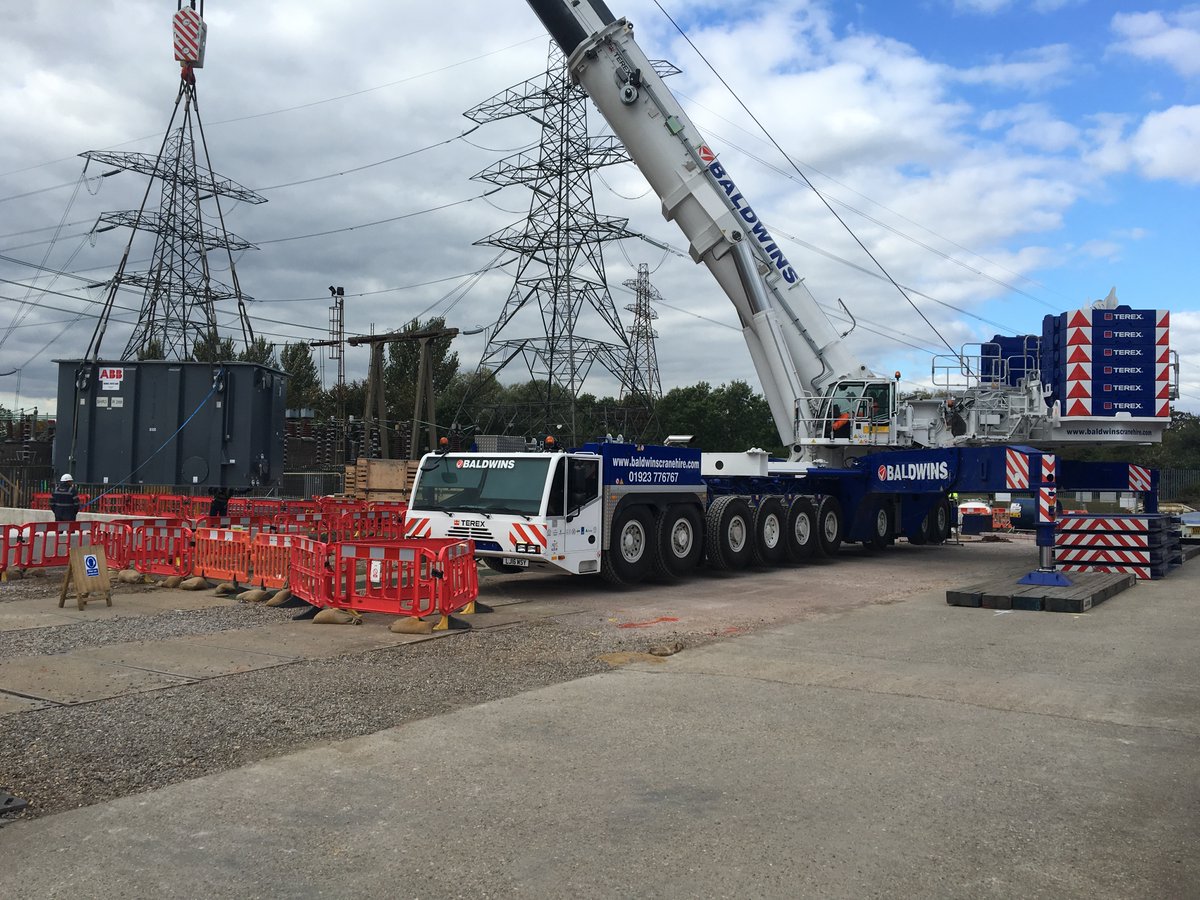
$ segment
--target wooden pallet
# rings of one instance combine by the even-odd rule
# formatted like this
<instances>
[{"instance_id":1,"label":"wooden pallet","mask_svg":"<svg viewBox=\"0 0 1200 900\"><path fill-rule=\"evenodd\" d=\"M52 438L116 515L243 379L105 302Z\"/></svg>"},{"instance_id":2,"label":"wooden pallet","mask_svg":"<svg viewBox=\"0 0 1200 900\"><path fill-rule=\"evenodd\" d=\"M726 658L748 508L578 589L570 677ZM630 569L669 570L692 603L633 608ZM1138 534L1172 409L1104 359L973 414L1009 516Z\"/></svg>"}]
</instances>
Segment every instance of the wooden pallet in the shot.
<instances>
[{"instance_id":1,"label":"wooden pallet","mask_svg":"<svg viewBox=\"0 0 1200 900\"><path fill-rule=\"evenodd\" d=\"M346 466L345 485L345 493L360 499L377 500L402 499L406 500L419 465L418 460L399 460L359 459L355 464Z\"/></svg>"}]
</instances>

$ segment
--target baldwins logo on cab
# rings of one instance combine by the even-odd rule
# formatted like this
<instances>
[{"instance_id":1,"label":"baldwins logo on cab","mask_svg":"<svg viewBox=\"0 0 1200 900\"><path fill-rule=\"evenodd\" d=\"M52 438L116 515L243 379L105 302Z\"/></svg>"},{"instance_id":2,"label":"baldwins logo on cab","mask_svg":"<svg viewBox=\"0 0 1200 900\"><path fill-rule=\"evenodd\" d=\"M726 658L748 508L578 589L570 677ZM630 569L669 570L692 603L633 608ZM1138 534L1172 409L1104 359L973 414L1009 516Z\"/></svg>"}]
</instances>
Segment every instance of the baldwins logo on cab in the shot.
<instances>
[{"instance_id":1,"label":"baldwins logo on cab","mask_svg":"<svg viewBox=\"0 0 1200 900\"><path fill-rule=\"evenodd\" d=\"M894 465L880 465L877 470L877 477L879 481L909 481L948 480L950 476L948 461L939 462L913 463Z\"/></svg>"},{"instance_id":2,"label":"baldwins logo on cab","mask_svg":"<svg viewBox=\"0 0 1200 900\"><path fill-rule=\"evenodd\" d=\"M515 460L511 459L460 459L455 462L458 469L513 469L515 466Z\"/></svg>"}]
</instances>

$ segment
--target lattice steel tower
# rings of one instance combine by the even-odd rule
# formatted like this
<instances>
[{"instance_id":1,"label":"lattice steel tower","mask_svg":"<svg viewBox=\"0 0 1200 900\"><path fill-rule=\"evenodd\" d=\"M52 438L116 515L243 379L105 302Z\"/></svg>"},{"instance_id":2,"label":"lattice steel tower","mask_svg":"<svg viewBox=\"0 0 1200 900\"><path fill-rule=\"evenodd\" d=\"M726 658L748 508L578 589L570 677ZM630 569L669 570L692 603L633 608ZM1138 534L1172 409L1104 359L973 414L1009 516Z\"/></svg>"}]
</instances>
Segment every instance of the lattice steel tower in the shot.
<instances>
[{"instance_id":1,"label":"lattice steel tower","mask_svg":"<svg viewBox=\"0 0 1200 900\"><path fill-rule=\"evenodd\" d=\"M257 204L266 202L266 198L212 172L197 99L195 70L203 65L206 26L203 20L203 0L198 11L195 0L178 0L174 22L175 57L182 69L174 110L157 157L136 153L89 151L80 155L88 160L147 175L149 179L139 210L102 213L98 226L129 226L130 236L109 290L87 357L96 359L118 292L126 285L143 290L141 313L121 357L126 360L147 354L169 359L189 359L199 347L215 349L219 339L216 303L236 299L242 341L248 346L254 337L244 303L251 298L240 290L233 253L255 247L226 230L221 203L222 197ZM155 245L149 269L141 273L126 273L132 244L139 231L155 234ZM227 260L230 281L227 285L211 277L210 256L216 250ZM155 180L161 183L159 210L146 210ZM203 202L211 202L216 224L206 224ZM197 137L204 163L197 160Z\"/></svg>"},{"instance_id":2,"label":"lattice steel tower","mask_svg":"<svg viewBox=\"0 0 1200 900\"><path fill-rule=\"evenodd\" d=\"M648 264L642 263L638 266L637 278L624 281L625 286L635 291L635 302L624 307L635 315L633 324L628 330L630 350L624 378L621 399L637 399L646 401L650 405L662 398L662 389L655 344L656 334L652 323L658 316L652 305L652 301L661 301L662 297L650 281Z\"/></svg>"},{"instance_id":3,"label":"lattice steel tower","mask_svg":"<svg viewBox=\"0 0 1200 900\"><path fill-rule=\"evenodd\" d=\"M464 114L478 124L526 114L542 126L540 145L535 151L516 153L472 177L501 186L524 184L533 190L527 219L476 242L508 249L520 255L513 287L497 320L487 331L488 338L479 369L495 373L519 357L524 363L531 379L546 380L545 422L570 420L574 400L596 362L624 384L630 346L609 290L601 249L604 242L631 236L625 220L596 214L591 171L631 159L617 137L591 137L587 134L586 93L571 83L561 51L552 41L546 73L503 91Z\"/></svg>"}]
</instances>

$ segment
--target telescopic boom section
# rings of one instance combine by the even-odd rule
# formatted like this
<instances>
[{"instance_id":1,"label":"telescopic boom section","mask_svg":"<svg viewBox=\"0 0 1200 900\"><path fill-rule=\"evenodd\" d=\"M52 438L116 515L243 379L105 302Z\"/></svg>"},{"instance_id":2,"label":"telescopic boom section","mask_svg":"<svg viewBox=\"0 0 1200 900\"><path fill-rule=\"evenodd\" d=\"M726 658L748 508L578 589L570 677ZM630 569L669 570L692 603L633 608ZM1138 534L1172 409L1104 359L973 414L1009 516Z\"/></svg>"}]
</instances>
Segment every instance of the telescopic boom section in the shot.
<instances>
[{"instance_id":1,"label":"telescopic boom section","mask_svg":"<svg viewBox=\"0 0 1200 900\"><path fill-rule=\"evenodd\" d=\"M815 401L834 380L871 376L869 370L854 359L808 291L798 289L800 277L727 171L663 83L633 37L632 24L614 17L604 0L526 0L569 60L570 70L622 142L661 201L664 217L675 222L689 239L692 259L705 264L735 306L749 350L784 444L811 438L803 421L816 411Z\"/></svg>"}]
</instances>

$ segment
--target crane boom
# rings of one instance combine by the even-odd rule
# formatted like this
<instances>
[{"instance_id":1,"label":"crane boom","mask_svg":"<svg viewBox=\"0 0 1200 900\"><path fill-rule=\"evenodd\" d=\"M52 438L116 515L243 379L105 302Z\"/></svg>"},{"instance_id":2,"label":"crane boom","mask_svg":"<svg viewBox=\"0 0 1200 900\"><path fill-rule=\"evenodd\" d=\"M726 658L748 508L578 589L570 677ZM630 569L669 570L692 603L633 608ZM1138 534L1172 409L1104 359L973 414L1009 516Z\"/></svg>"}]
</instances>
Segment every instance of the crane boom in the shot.
<instances>
[{"instance_id":1,"label":"crane boom","mask_svg":"<svg viewBox=\"0 0 1200 900\"><path fill-rule=\"evenodd\" d=\"M569 69L600 111L662 202L663 216L676 223L688 239L691 258L707 266L736 309L744 337L784 444L793 445L812 437L807 428L828 385L840 379L871 377L870 369L855 360L811 295L801 288L801 278L745 196L668 89L634 39L632 24L613 15L604 0L527 0L567 57Z\"/></svg>"}]
</instances>

